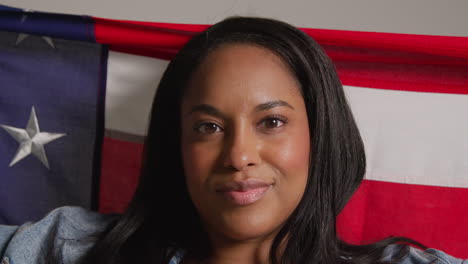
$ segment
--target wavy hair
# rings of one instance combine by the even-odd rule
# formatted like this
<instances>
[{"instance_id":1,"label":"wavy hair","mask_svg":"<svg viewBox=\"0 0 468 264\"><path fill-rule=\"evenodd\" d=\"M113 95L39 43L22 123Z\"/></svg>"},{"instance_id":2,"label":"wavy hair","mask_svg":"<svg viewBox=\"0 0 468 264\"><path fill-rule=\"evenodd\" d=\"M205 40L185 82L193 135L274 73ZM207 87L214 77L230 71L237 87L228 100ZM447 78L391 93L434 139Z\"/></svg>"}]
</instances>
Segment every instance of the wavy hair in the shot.
<instances>
[{"instance_id":1,"label":"wavy hair","mask_svg":"<svg viewBox=\"0 0 468 264\"><path fill-rule=\"evenodd\" d=\"M309 123L311 151L308 180L303 197L273 241L270 252L270 263L319 263L323 264L348 263L379 263L386 246L398 242L415 242L405 238L391 238L368 245L350 245L339 239L336 232L336 218L363 180L366 165L363 143L334 66L329 58L317 43L302 31L284 22L262 18L234 17L222 21L195 36L186 44L169 64L160 82L152 107L149 129L145 144L141 175L136 192L128 208L115 225L109 227L86 257L84 263L168 263L177 251L183 250L191 258L202 260L210 254L210 243L187 191L181 155L180 136L180 103L189 79L193 73L211 51L225 44L240 43L261 46L277 54L285 63L298 81L305 104ZM401 258L408 250L407 246L399 244ZM282 241L286 241L285 246L278 255Z\"/></svg>"}]
</instances>

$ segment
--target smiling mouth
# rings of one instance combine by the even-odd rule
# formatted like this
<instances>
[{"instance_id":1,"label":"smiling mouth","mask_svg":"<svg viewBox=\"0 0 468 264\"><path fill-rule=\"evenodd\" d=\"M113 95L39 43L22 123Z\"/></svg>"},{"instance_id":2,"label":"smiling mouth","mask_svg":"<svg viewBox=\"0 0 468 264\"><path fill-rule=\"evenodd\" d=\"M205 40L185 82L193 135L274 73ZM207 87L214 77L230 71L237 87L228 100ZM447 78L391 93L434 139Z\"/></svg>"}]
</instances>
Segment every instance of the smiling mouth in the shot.
<instances>
[{"instance_id":1,"label":"smiling mouth","mask_svg":"<svg viewBox=\"0 0 468 264\"><path fill-rule=\"evenodd\" d=\"M217 191L224 195L227 199L237 205L247 205L252 204L256 202L262 198L272 185L271 183L267 183L259 180L253 179L247 179L247 180L236 182L230 182L225 184L220 187Z\"/></svg>"},{"instance_id":2,"label":"smiling mouth","mask_svg":"<svg viewBox=\"0 0 468 264\"><path fill-rule=\"evenodd\" d=\"M238 205L247 205L252 204L256 202L262 198L266 192L270 187L271 186L267 186L265 187L261 187L248 190L244 191L231 191L223 192L224 195L231 201Z\"/></svg>"}]
</instances>

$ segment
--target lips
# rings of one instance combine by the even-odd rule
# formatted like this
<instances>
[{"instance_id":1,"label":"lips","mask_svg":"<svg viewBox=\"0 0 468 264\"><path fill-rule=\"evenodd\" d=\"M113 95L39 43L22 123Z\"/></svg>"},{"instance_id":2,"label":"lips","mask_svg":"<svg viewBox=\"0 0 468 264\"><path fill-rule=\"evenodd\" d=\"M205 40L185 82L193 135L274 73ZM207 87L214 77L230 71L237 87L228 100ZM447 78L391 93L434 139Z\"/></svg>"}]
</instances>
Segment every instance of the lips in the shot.
<instances>
[{"instance_id":1,"label":"lips","mask_svg":"<svg viewBox=\"0 0 468 264\"><path fill-rule=\"evenodd\" d=\"M223 194L226 198L232 202L237 205L247 205L252 204L256 202L262 198L272 185L272 183L270 183L255 179L246 179L248 180L228 182L222 185L216 191Z\"/></svg>"}]
</instances>

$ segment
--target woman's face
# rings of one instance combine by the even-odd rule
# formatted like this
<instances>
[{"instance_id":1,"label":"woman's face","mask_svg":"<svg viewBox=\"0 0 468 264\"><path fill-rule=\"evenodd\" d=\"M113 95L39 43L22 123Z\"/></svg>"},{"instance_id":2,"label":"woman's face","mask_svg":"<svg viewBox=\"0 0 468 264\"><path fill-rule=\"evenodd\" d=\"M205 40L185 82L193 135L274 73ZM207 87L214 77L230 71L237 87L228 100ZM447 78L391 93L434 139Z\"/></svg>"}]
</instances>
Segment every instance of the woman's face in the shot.
<instances>
[{"instance_id":1,"label":"woman's face","mask_svg":"<svg viewBox=\"0 0 468 264\"><path fill-rule=\"evenodd\" d=\"M297 206L304 192L308 175L310 150L308 121L303 99L297 82L284 63L278 56L265 48L246 44L227 44L211 52L192 76L182 101L182 144L183 162L187 185L191 198L211 239L243 240L272 238Z\"/></svg>"}]
</instances>

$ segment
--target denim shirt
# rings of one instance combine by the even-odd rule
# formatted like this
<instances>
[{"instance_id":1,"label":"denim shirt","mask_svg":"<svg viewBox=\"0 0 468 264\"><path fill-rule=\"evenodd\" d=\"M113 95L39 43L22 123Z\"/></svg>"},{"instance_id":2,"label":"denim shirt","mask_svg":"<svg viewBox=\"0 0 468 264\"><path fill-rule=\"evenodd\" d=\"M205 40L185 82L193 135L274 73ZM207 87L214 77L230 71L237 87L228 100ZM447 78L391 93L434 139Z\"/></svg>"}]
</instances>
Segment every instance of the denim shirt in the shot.
<instances>
[{"instance_id":1,"label":"denim shirt","mask_svg":"<svg viewBox=\"0 0 468 264\"><path fill-rule=\"evenodd\" d=\"M35 223L28 223L21 226L0 226L0 256L1 264L21 264L46 263L48 259L48 252L52 252L54 256L58 256L62 259L53 262L68 264L78 263L81 259L94 244L93 234L99 233L116 220L116 215L104 215L89 211L85 209L77 207L61 207L53 211L41 220ZM441 264L468 264L468 260L463 260L452 257L440 251L433 249L428 249L424 251L413 248L411 248L410 253L405 259L401 261L401 264L424 264L428 263ZM386 248L383 260L387 260L391 259L393 254L396 254L396 248L392 245ZM180 252L171 259L170 264L178 264L184 255Z\"/></svg>"}]
</instances>

